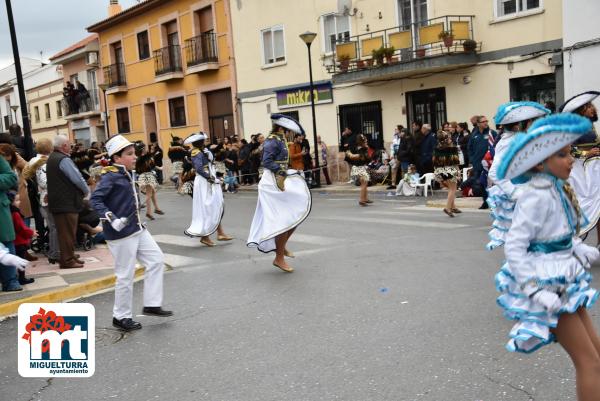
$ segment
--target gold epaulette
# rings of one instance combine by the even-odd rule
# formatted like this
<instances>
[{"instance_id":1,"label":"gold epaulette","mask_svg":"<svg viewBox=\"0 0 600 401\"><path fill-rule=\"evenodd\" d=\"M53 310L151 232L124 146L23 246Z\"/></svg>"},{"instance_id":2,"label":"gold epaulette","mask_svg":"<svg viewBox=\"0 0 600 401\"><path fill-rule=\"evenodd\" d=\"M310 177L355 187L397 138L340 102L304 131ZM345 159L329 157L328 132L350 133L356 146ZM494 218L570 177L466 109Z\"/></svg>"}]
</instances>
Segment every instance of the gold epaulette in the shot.
<instances>
[{"instance_id":1,"label":"gold epaulette","mask_svg":"<svg viewBox=\"0 0 600 401\"><path fill-rule=\"evenodd\" d=\"M191 152L191 156L194 157L203 151L201 151L201 150L197 148L193 148Z\"/></svg>"},{"instance_id":2,"label":"gold epaulette","mask_svg":"<svg viewBox=\"0 0 600 401\"><path fill-rule=\"evenodd\" d=\"M105 166L107 167L103 167L101 173L103 175L110 172L114 173L118 173L119 171L119 169L117 167L113 166Z\"/></svg>"},{"instance_id":3,"label":"gold epaulette","mask_svg":"<svg viewBox=\"0 0 600 401\"><path fill-rule=\"evenodd\" d=\"M271 139L273 138L282 141L284 141L284 138L282 134L275 133L271 133L267 138L267 139Z\"/></svg>"}]
</instances>

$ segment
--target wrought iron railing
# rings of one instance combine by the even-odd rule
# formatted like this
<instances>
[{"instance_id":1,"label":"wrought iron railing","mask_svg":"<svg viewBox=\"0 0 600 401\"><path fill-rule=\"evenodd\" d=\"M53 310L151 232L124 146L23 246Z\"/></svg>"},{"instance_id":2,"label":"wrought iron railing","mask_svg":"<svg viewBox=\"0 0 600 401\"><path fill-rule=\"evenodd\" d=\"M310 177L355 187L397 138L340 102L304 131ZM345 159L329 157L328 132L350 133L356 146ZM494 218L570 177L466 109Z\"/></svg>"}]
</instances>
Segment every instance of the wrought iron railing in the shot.
<instances>
[{"instance_id":1,"label":"wrought iron railing","mask_svg":"<svg viewBox=\"0 0 600 401\"><path fill-rule=\"evenodd\" d=\"M98 94L98 90L95 88L84 92L78 92L74 95L68 95L61 100L63 116L68 116L95 111L100 112L100 106Z\"/></svg>"},{"instance_id":2,"label":"wrought iron railing","mask_svg":"<svg viewBox=\"0 0 600 401\"><path fill-rule=\"evenodd\" d=\"M126 80L125 67L124 63L116 63L111 65L104 67L104 82L108 83L109 88L120 86L127 86Z\"/></svg>"},{"instance_id":3,"label":"wrought iron railing","mask_svg":"<svg viewBox=\"0 0 600 401\"><path fill-rule=\"evenodd\" d=\"M156 76L168 73L178 72L182 72L181 50L179 45L171 45L154 51L154 58L155 74Z\"/></svg>"},{"instance_id":4,"label":"wrought iron railing","mask_svg":"<svg viewBox=\"0 0 600 401\"><path fill-rule=\"evenodd\" d=\"M335 44L334 62L327 67L329 73L342 73L371 68L383 67L394 64L409 62L419 59L461 53L471 53L480 51L482 43L474 41L473 28L473 15L448 15L421 21L407 25L403 25L337 40Z\"/></svg>"},{"instance_id":5,"label":"wrought iron railing","mask_svg":"<svg viewBox=\"0 0 600 401\"><path fill-rule=\"evenodd\" d=\"M217 38L215 32L208 32L187 40L185 48L186 52L186 65L188 67L211 62L218 62L218 57Z\"/></svg>"}]
</instances>

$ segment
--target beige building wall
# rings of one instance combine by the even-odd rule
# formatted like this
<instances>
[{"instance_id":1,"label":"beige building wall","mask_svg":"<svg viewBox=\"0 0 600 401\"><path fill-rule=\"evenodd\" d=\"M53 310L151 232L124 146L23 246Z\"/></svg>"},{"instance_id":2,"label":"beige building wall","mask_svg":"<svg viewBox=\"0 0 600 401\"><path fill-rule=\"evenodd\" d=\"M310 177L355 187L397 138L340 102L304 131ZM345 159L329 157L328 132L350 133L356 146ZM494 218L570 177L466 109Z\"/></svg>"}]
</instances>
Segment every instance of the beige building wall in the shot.
<instances>
[{"instance_id":1,"label":"beige building wall","mask_svg":"<svg viewBox=\"0 0 600 401\"><path fill-rule=\"evenodd\" d=\"M58 134L62 134L69 135L67 122L62 116L62 111L60 107L60 103L63 97L62 91L63 87L62 79L38 87L27 90L26 95L28 101L33 141L43 138L50 138ZM46 114L46 104L49 108L49 118ZM36 107L39 114L39 120L36 114Z\"/></svg>"}]
</instances>

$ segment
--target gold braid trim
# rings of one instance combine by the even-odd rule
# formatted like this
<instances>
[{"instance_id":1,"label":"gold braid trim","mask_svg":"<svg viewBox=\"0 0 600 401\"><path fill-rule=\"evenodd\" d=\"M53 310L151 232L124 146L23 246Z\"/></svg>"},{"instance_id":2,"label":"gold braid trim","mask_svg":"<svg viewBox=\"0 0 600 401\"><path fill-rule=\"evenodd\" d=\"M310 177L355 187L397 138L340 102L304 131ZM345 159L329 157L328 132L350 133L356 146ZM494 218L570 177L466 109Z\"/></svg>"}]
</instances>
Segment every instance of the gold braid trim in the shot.
<instances>
[{"instance_id":1,"label":"gold braid trim","mask_svg":"<svg viewBox=\"0 0 600 401\"><path fill-rule=\"evenodd\" d=\"M564 191L572 206L576 214L577 221L576 224L576 235L579 235L580 229L580 221L582 216L582 212L578 201L575 193L571 185L566 181L563 186Z\"/></svg>"}]
</instances>

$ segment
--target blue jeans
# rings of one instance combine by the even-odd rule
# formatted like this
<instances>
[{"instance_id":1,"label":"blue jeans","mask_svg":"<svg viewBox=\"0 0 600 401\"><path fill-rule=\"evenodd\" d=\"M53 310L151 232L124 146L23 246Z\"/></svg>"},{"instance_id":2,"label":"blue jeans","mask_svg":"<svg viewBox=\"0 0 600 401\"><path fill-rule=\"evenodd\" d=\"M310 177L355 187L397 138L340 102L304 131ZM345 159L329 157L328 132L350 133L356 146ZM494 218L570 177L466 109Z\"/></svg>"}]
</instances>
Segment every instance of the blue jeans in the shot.
<instances>
[{"instance_id":1,"label":"blue jeans","mask_svg":"<svg viewBox=\"0 0 600 401\"><path fill-rule=\"evenodd\" d=\"M17 289L21 288L17 276L17 270L15 266L9 266L0 264L0 281L2 285L2 290L5 291ZM15 255L15 249L14 245L12 241L4 242L2 243L6 246L11 254Z\"/></svg>"}]
</instances>

